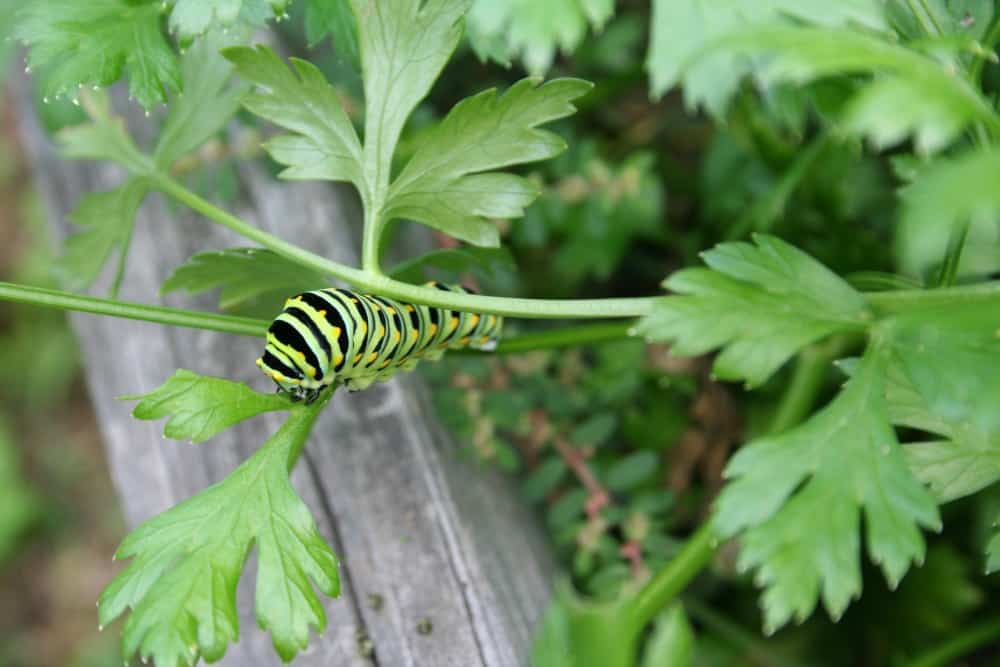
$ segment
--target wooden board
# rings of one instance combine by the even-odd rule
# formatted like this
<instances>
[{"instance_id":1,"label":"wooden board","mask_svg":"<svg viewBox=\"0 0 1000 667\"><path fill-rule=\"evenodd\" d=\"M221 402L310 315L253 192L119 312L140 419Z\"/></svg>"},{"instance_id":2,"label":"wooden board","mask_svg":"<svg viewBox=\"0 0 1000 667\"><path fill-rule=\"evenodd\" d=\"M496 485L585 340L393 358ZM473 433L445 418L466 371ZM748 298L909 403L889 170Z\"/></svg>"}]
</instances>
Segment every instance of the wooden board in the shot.
<instances>
[{"instance_id":1,"label":"wooden board","mask_svg":"<svg viewBox=\"0 0 1000 667\"><path fill-rule=\"evenodd\" d=\"M434 421L420 377L407 376L357 394L339 393L318 423L292 481L316 516L320 529L342 559L343 595L327 602L328 628L293 664L303 666L364 665L449 667L525 665L532 630L548 599L551 565L547 546L531 514L520 503L505 480L464 459ZM257 390L270 391L269 382L253 365L263 343L253 339L87 315L72 315L71 321L83 351L87 382L106 445L112 476L120 494L128 523L134 526L227 475L277 428L282 416L260 416L196 447L162 439L162 423L138 422L129 416L132 406L113 397L153 390L179 368L250 383ZM229 208L264 229L339 261L354 262L358 210L352 192L325 184L276 182L250 166L240 173L242 200ZM133 301L212 309L213 298L158 297L159 286L175 267L197 251L249 245L231 233L154 195L140 210L121 298ZM115 166L61 160L39 127L27 102L20 108L20 133L53 229L60 240L71 230L66 218L83 192L114 187L123 176ZM239 587L242 639L219 664L246 667L281 664L252 617L253 562ZM375 652L371 659L361 654L359 639L369 638ZM130 124L147 122L133 105ZM418 624L430 622L430 634L418 632Z\"/></svg>"}]
</instances>

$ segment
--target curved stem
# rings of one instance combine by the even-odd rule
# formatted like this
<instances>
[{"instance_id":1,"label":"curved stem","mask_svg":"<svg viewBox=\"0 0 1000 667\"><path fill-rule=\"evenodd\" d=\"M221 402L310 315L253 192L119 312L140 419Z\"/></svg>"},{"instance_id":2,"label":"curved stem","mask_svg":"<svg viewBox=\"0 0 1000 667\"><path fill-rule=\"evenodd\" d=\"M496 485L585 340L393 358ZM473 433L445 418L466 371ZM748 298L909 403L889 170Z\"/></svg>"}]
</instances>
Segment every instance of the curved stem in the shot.
<instances>
[{"instance_id":1,"label":"curved stem","mask_svg":"<svg viewBox=\"0 0 1000 667\"><path fill-rule=\"evenodd\" d=\"M945 259L942 265L937 281L937 286L942 287L951 287L954 283L957 276L962 254L965 246L970 226L970 222L966 220L952 231L947 250Z\"/></svg>"},{"instance_id":2,"label":"curved stem","mask_svg":"<svg viewBox=\"0 0 1000 667\"><path fill-rule=\"evenodd\" d=\"M334 262L303 249L255 227L212 204L168 177L159 174L153 182L157 188L212 220L296 263L342 280L358 288L397 299L459 310L473 311L517 317L558 319L573 318L617 318L641 316L650 313L657 297L586 300L554 300L492 297L441 291L400 282L371 271L365 271ZM369 243L367 252L376 252Z\"/></svg>"},{"instance_id":3,"label":"curved stem","mask_svg":"<svg viewBox=\"0 0 1000 667\"><path fill-rule=\"evenodd\" d=\"M1000 12L995 12L990 25L983 37L982 43L987 55L975 59L971 66L969 76L971 83L975 86L979 86L982 71L986 59L994 54L994 48L998 40L1000 40Z\"/></svg>"},{"instance_id":4,"label":"curved stem","mask_svg":"<svg viewBox=\"0 0 1000 667\"><path fill-rule=\"evenodd\" d=\"M706 523L693 534L679 553L646 584L628 607L639 628L643 627L655 617L709 562L714 555L717 541L711 531L710 524Z\"/></svg>"},{"instance_id":5,"label":"curved stem","mask_svg":"<svg viewBox=\"0 0 1000 667\"><path fill-rule=\"evenodd\" d=\"M90 313L184 327L216 331L240 335L263 337L270 323L262 320L126 302L117 300L71 294L54 290L0 282L0 300L16 302L46 307Z\"/></svg>"},{"instance_id":6,"label":"curved stem","mask_svg":"<svg viewBox=\"0 0 1000 667\"><path fill-rule=\"evenodd\" d=\"M994 617L962 632L940 644L908 664L907 667L946 667L952 664L957 659L990 642L1000 639L1000 617Z\"/></svg>"}]
</instances>

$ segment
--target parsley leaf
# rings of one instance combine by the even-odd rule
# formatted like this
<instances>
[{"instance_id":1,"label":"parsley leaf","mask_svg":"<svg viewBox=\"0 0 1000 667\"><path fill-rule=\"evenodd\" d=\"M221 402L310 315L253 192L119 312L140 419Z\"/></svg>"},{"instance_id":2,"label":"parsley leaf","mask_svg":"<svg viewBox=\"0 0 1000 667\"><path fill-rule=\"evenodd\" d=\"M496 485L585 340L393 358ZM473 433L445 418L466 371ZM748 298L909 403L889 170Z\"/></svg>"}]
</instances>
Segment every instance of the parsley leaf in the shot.
<instances>
[{"instance_id":1,"label":"parsley leaf","mask_svg":"<svg viewBox=\"0 0 1000 667\"><path fill-rule=\"evenodd\" d=\"M675 603L662 613L655 623L654 629L643 652L643 667L660 667L668 665L672 667L690 667L693 663L693 658L695 651L695 635L683 607L680 603Z\"/></svg>"},{"instance_id":2,"label":"parsley leaf","mask_svg":"<svg viewBox=\"0 0 1000 667\"><path fill-rule=\"evenodd\" d=\"M311 406L293 408L285 424L251 457L225 479L139 526L124 540L115 557L133 559L102 594L99 603L100 622L106 625L131 607L122 642L126 656L137 652L163 666L194 665L201 656L211 663L220 659L239 633L235 590L252 545L259 554L255 600L258 624L271 632L274 647L286 663L307 645L311 626L322 632L327 622L323 606L313 587L332 597L340 592L337 558L319 533L308 508L295 493L287 473L320 411L321 401Z\"/></svg>"},{"instance_id":3,"label":"parsley leaf","mask_svg":"<svg viewBox=\"0 0 1000 667\"><path fill-rule=\"evenodd\" d=\"M287 68L272 50L264 46L252 47L233 47L223 51L224 56L234 63L238 74L261 88L244 100L244 105L252 112L296 134L277 136L264 146L273 159L287 167L280 176L291 179L325 179L353 182L363 193L364 187L361 164L362 149L356 133L341 104L336 92L315 66L304 60L292 59L294 73Z\"/></svg>"},{"instance_id":4,"label":"parsley leaf","mask_svg":"<svg viewBox=\"0 0 1000 667\"><path fill-rule=\"evenodd\" d=\"M227 28L242 22L257 26L272 17L283 17L290 0L176 0L169 21L171 31L176 32L183 42L203 34L213 27L218 26Z\"/></svg>"},{"instance_id":5,"label":"parsley leaf","mask_svg":"<svg viewBox=\"0 0 1000 667\"><path fill-rule=\"evenodd\" d=\"M218 39L205 38L193 46L183 58L185 77L184 94L174 100L151 159L138 148L129 135L123 119L114 115L108 95L102 91L89 91L80 98L91 122L62 130L57 136L63 155L73 159L109 160L122 165L134 175L112 191L84 195L71 219L86 230L68 239L65 254L59 261L57 271L65 284L75 289L84 289L95 281L113 250L119 248L121 254L111 292L115 294L122 279L125 266L124 261L138 209L152 186L146 175L156 171L166 172L179 158L198 147L222 128L236 110L245 88L238 86L228 87L232 66L217 54Z\"/></svg>"},{"instance_id":6,"label":"parsley leaf","mask_svg":"<svg viewBox=\"0 0 1000 667\"><path fill-rule=\"evenodd\" d=\"M64 253L57 259L54 269L61 282L73 289L85 289L96 280L112 252L117 249L123 259L127 252L137 212L150 188L148 181L141 177L132 177L120 186L110 191L85 194L69 218L84 230L70 236L65 243ZM120 282L124 264L120 262L114 282L116 287Z\"/></svg>"},{"instance_id":7,"label":"parsley leaf","mask_svg":"<svg viewBox=\"0 0 1000 667\"><path fill-rule=\"evenodd\" d=\"M761 0L752 4L741 0L718 0L708 3L697 0L654 0L650 45L646 65L650 75L652 92L658 97L678 83L683 83L686 101L692 107L702 104L715 115L721 113L748 67L732 54L720 52L705 55L704 49L711 44L724 42L725 35L750 26L772 24L781 20L795 20L824 26L837 26L852 22L877 30L887 29L880 0L853 0L831 3L820 0Z\"/></svg>"},{"instance_id":8,"label":"parsley leaf","mask_svg":"<svg viewBox=\"0 0 1000 667\"><path fill-rule=\"evenodd\" d=\"M749 387L760 385L802 347L838 332L864 330L869 317L863 297L838 276L802 251L772 236L754 235L755 245L743 242L722 244L702 255L709 269L687 269L676 272L665 281L664 286L680 294L660 299L651 314L640 320L636 331L651 341L671 341L673 354L692 356L723 348L714 365L714 374L728 380L744 379Z\"/></svg>"},{"instance_id":9,"label":"parsley leaf","mask_svg":"<svg viewBox=\"0 0 1000 667\"><path fill-rule=\"evenodd\" d=\"M588 24L598 33L614 14L614 0L550 0L546 2L535 2L531 0L474 0L467 17L469 41L481 60L492 60L508 66L512 58L519 56L530 73L542 74L550 68L558 49L569 54L578 46L587 33Z\"/></svg>"},{"instance_id":10,"label":"parsley leaf","mask_svg":"<svg viewBox=\"0 0 1000 667\"><path fill-rule=\"evenodd\" d=\"M941 528L935 501L909 472L889 420L882 383L888 356L884 343L874 342L844 388L832 402L801 425L783 433L753 441L736 453L725 470L730 481L720 496L712 522L721 537L741 536L740 567L757 569L756 581L766 588L763 599L766 629L773 631L794 617L801 621L812 612L820 596L832 617L840 617L850 600L861 593L859 530L862 510L865 518L868 552L894 588L913 561L922 562L926 548L918 527Z\"/></svg>"},{"instance_id":11,"label":"parsley leaf","mask_svg":"<svg viewBox=\"0 0 1000 667\"><path fill-rule=\"evenodd\" d=\"M145 395L122 396L122 400L140 400L132 414L136 419L151 420L169 417L163 433L168 438L182 440L188 439L197 443L205 441L234 424L262 413L272 411L288 410L292 405L286 397L276 394L262 394L254 391L246 385L219 378L202 376L187 370L180 369L160 387Z\"/></svg>"},{"instance_id":12,"label":"parsley leaf","mask_svg":"<svg viewBox=\"0 0 1000 667\"><path fill-rule=\"evenodd\" d=\"M896 317L892 323L893 365L889 368L886 395L893 423L942 436L948 439L908 444L904 450L913 473L931 487L941 502L969 495L1000 479L1000 417L995 409L1000 397L1000 380L993 371L993 364L1000 354L1000 340L996 335L1000 322L1000 317L990 309L978 306L953 305L912 312Z\"/></svg>"},{"instance_id":13,"label":"parsley leaf","mask_svg":"<svg viewBox=\"0 0 1000 667\"><path fill-rule=\"evenodd\" d=\"M366 201L380 202L388 185L393 154L405 121L420 101L425 97L458 43L462 27L462 19L470 0L351 0L358 23L358 33L363 73L366 110L365 120L364 180L367 185L361 192Z\"/></svg>"},{"instance_id":14,"label":"parsley leaf","mask_svg":"<svg viewBox=\"0 0 1000 667\"><path fill-rule=\"evenodd\" d=\"M166 100L168 91L177 91L181 86L181 75L174 53L161 28L161 8L158 2L130 2L126 0L91 0L85 3L74 0L37 0L26 5L15 31L16 38L30 44L28 63L31 68L45 68L43 91L46 96L75 95L79 86L107 86L119 79L123 71L128 75L131 96L147 109Z\"/></svg>"},{"instance_id":15,"label":"parsley leaf","mask_svg":"<svg viewBox=\"0 0 1000 667\"><path fill-rule=\"evenodd\" d=\"M284 298L288 294L322 288L329 285L329 280L322 274L306 269L270 251L257 248L234 248L225 250L200 253L193 256L183 265L177 268L161 287L161 294L183 289L191 293L197 293L221 287L219 307L224 310L231 310L261 297L280 295L272 314L280 311Z\"/></svg>"},{"instance_id":16,"label":"parsley leaf","mask_svg":"<svg viewBox=\"0 0 1000 667\"><path fill-rule=\"evenodd\" d=\"M993 148L980 148L963 153L954 158L940 159L920 171L915 180L901 191L903 205L897 239L901 268L911 274L923 274L937 265L953 232L960 224L968 223L970 227L958 274L963 276L987 274L1000 268L998 257L997 223L1000 218L1000 190L996 186L996 175L1000 170L1000 151Z\"/></svg>"},{"instance_id":17,"label":"parsley leaf","mask_svg":"<svg viewBox=\"0 0 1000 667\"><path fill-rule=\"evenodd\" d=\"M402 217L418 221L476 245L495 246L499 244L498 231L487 219L522 216L524 207L537 197L538 191L527 179L511 174L482 172L553 157L565 150L565 142L553 133L538 129L539 125L570 115L576 110L571 102L591 89L591 83L576 79L558 79L539 85L538 79L523 79L512 86L501 96L491 89L459 102L426 138L391 186L385 209L385 218Z\"/></svg>"},{"instance_id":18,"label":"parsley leaf","mask_svg":"<svg viewBox=\"0 0 1000 667\"><path fill-rule=\"evenodd\" d=\"M243 97L248 92L248 85L229 85L233 69L232 64L218 54L223 41L215 36L208 36L194 43L182 60L184 83L183 94L172 100L169 112L159 135L153 157L156 166L165 172L180 158L196 149L219 132L238 110Z\"/></svg>"}]
</instances>

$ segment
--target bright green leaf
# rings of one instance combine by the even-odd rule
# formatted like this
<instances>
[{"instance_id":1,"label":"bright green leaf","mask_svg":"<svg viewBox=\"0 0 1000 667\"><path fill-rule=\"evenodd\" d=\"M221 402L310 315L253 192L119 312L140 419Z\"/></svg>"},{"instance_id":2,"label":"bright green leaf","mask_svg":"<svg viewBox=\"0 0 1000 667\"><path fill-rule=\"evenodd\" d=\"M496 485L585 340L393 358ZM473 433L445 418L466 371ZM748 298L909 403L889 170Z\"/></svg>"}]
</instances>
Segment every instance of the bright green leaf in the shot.
<instances>
[{"instance_id":1,"label":"bright green leaf","mask_svg":"<svg viewBox=\"0 0 1000 667\"><path fill-rule=\"evenodd\" d=\"M162 285L161 294L183 289L193 294L221 287L219 305L222 310L229 310L263 295L280 294L284 296L329 286L329 280L322 274L306 269L270 251L256 248L235 248L196 254L176 270Z\"/></svg>"},{"instance_id":2,"label":"bright green leaf","mask_svg":"<svg viewBox=\"0 0 1000 667\"><path fill-rule=\"evenodd\" d=\"M671 341L673 354L692 357L722 347L713 367L717 376L726 380L744 379L751 388L764 382L799 349L834 333L864 329L868 318L863 297L835 274L805 253L774 237L757 234L754 245L742 242L721 244L703 256L710 269L685 269L674 274L663 284L680 295L661 299L651 314L640 321L637 331L651 341Z\"/></svg>"},{"instance_id":3,"label":"bright green leaf","mask_svg":"<svg viewBox=\"0 0 1000 667\"><path fill-rule=\"evenodd\" d=\"M176 0L170 15L169 24L171 31L176 33L181 40L185 41L203 34L213 27L228 29L240 23L259 25L266 19L283 16L290 0Z\"/></svg>"},{"instance_id":4,"label":"bright green leaf","mask_svg":"<svg viewBox=\"0 0 1000 667\"><path fill-rule=\"evenodd\" d=\"M740 567L757 569L755 580L764 588L763 601L766 628L773 631L794 617L800 620L810 615L821 596L830 615L838 619L851 599L861 594L860 547L859 533L863 511L867 536L867 549L873 562L879 565L893 588L913 562L922 562L926 548L918 526L940 529L940 520L933 497L911 476L889 421L883 382L888 353L876 343L867 353L844 388L832 402L801 425L776 436L761 438L743 447L730 461L725 474L731 480L720 495L713 521L720 536L741 535Z\"/></svg>"},{"instance_id":5,"label":"bright green leaf","mask_svg":"<svg viewBox=\"0 0 1000 667\"><path fill-rule=\"evenodd\" d=\"M927 81L898 77L885 77L877 79L862 90L850 104L846 112L845 125L849 130L868 137L877 148L882 149L897 145L913 134L917 151L923 153L933 153L948 146L974 118L975 110L968 105L958 104L948 91L932 90Z\"/></svg>"},{"instance_id":6,"label":"bright green leaf","mask_svg":"<svg viewBox=\"0 0 1000 667\"><path fill-rule=\"evenodd\" d=\"M280 175L290 179L323 179L353 182L364 192L361 168L361 145L336 92L315 66L305 60L293 59L291 71L272 50L264 46L253 48L236 46L222 52L234 64L239 75L258 86L258 91L244 98L244 105L252 112L294 133L275 137L265 147L272 157L287 168Z\"/></svg>"},{"instance_id":7,"label":"bright green leaf","mask_svg":"<svg viewBox=\"0 0 1000 667\"><path fill-rule=\"evenodd\" d=\"M340 590L337 558L320 535L312 515L289 483L288 471L321 409L319 404L294 409L281 429L227 478L139 526L123 542L115 556L133 560L106 589L99 600L99 620L105 626L131 607L123 635L124 653L129 656L137 652L163 666L193 666L201 656L210 663L220 659L239 633L235 590L251 548L257 547L256 614L261 627L270 631L277 654L287 663L308 644L310 629L324 630L326 615L313 586L329 596L337 596Z\"/></svg>"},{"instance_id":8,"label":"bright green leaf","mask_svg":"<svg viewBox=\"0 0 1000 667\"><path fill-rule=\"evenodd\" d=\"M229 86L233 65L219 55L220 40L210 36L196 42L186 53L182 60L184 83L183 94L173 99L153 156L156 166L165 171L177 160L197 148L220 131L238 110L242 97L247 91L246 86Z\"/></svg>"},{"instance_id":9,"label":"bright green leaf","mask_svg":"<svg viewBox=\"0 0 1000 667\"><path fill-rule=\"evenodd\" d=\"M1000 190L997 186L997 175L1000 171L1000 149L982 148L963 153L954 158L940 159L921 171L912 183L901 191L903 205L897 239L898 255L902 270L921 275L941 262L950 237L959 225L968 223L970 227L958 275L983 275L1000 269L1000 225Z\"/></svg>"},{"instance_id":10,"label":"bright green leaf","mask_svg":"<svg viewBox=\"0 0 1000 667\"><path fill-rule=\"evenodd\" d=\"M385 218L402 217L415 220L477 245L498 245L498 234L488 219L518 217L539 192L527 179L511 174L484 172L554 157L566 148L563 139L537 127L575 112L571 102L588 91L592 84L576 79L558 79L540 85L537 79L524 79L512 86L502 95L491 89L459 102L427 137L391 186L385 209Z\"/></svg>"},{"instance_id":11,"label":"bright green leaf","mask_svg":"<svg viewBox=\"0 0 1000 667\"><path fill-rule=\"evenodd\" d=\"M647 643L643 652L643 667L690 667L693 659L695 636L681 603L673 604L656 622L654 630Z\"/></svg>"},{"instance_id":12,"label":"bright green leaf","mask_svg":"<svg viewBox=\"0 0 1000 667\"><path fill-rule=\"evenodd\" d=\"M463 16L470 0L351 0L358 23L358 34L363 73L366 110L364 176L368 197L380 201L388 184L393 153L406 120L416 106L427 94L456 47L461 34Z\"/></svg>"},{"instance_id":13,"label":"bright green leaf","mask_svg":"<svg viewBox=\"0 0 1000 667\"><path fill-rule=\"evenodd\" d=\"M587 34L588 23L598 33L614 13L614 0L550 0L543 2L528 0L474 0L467 18L469 40L481 60L490 59L505 65L513 58L520 57L528 71L534 74L543 74L550 68L557 51L572 53Z\"/></svg>"},{"instance_id":14,"label":"bright green leaf","mask_svg":"<svg viewBox=\"0 0 1000 667\"><path fill-rule=\"evenodd\" d=\"M145 420L156 420L169 417L163 433L168 438L198 442L205 441L234 424L265 412L288 410L292 405L286 397L276 394L261 394L250 389L247 385L219 378L201 376L187 370L180 369L160 387L145 395L122 396L123 400L140 400L133 412L135 418Z\"/></svg>"},{"instance_id":15,"label":"bright green leaf","mask_svg":"<svg viewBox=\"0 0 1000 667\"><path fill-rule=\"evenodd\" d=\"M70 219L83 230L67 238L64 254L56 260L55 271L62 282L72 289L83 289L89 286L96 280L114 250L126 253L136 214L150 187L146 179L133 177L117 188L104 192L88 193L82 197ZM114 282L119 282L123 264L119 263L119 275Z\"/></svg>"},{"instance_id":16,"label":"bright green leaf","mask_svg":"<svg viewBox=\"0 0 1000 667\"><path fill-rule=\"evenodd\" d=\"M659 96L679 83L683 83L686 101L692 107L703 104L716 115L720 113L750 65L734 54L721 52L706 54L704 48L716 43L725 43L725 35L751 26L769 24L783 19L801 21L818 25L833 26L855 23L877 30L887 29L880 0L849 0L833 3L822 0L716 0L654 0L650 45L646 64L651 80L650 86L654 95Z\"/></svg>"},{"instance_id":17,"label":"bright green leaf","mask_svg":"<svg viewBox=\"0 0 1000 667\"><path fill-rule=\"evenodd\" d=\"M161 7L159 2L131 2L127 0L38 0L26 4L15 31L16 38L30 44L28 63L33 68L44 68L44 94L48 96L69 95L75 97L80 86L107 86L119 79L123 72L127 74L131 96L147 109L166 101L168 92L181 88L181 75L174 53L161 28Z\"/></svg>"}]
</instances>

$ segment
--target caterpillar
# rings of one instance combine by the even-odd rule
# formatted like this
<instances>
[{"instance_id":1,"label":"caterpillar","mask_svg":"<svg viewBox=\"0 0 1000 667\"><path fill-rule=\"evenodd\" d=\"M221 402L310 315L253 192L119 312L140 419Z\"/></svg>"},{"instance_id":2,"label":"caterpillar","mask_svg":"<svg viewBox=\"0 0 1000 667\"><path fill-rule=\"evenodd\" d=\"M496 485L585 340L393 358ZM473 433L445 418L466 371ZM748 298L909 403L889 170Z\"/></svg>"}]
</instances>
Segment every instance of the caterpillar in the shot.
<instances>
[{"instance_id":1,"label":"caterpillar","mask_svg":"<svg viewBox=\"0 0 1000 667\"><path fill-rule=\"evenodd\" d=\"M438 360L448 348L495 349L502 325L501 317L398 302L392 299L335 288L329 288L301 293L290 298L268 329L264 353L256 362L259 368L278 385L278 391L288 394L293 401L313 402L329 385L342 384L352 391L359 391L378 381L387 380L400 370L411 371L420 359ZM449 292L474 293L466 288L431 281L426 286Z\"/></svg>"}]
</instances>

